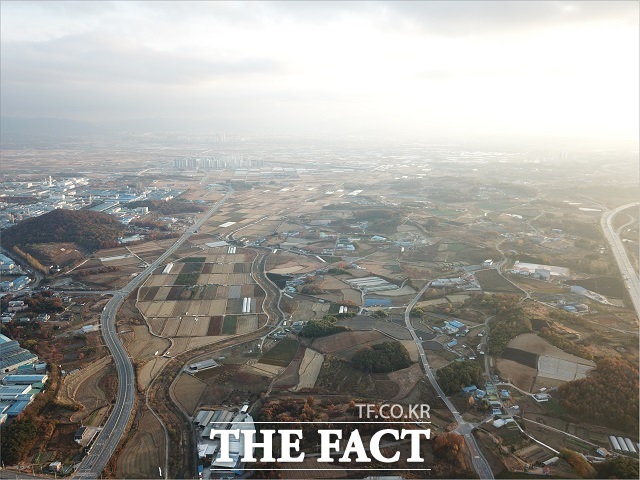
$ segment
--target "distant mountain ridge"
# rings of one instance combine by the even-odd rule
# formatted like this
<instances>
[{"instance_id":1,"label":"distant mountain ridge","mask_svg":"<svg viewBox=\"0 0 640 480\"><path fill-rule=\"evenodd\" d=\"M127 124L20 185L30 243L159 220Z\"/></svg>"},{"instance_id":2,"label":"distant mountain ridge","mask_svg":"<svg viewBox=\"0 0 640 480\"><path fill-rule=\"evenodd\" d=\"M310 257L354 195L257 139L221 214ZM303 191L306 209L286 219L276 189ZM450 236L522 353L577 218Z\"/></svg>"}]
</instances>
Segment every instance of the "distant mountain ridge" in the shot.
<instances>
[{"instance_id":1,"label":"distant mountain ridge","mask_svg":"<svg viewBox=\"0 0 640 480\"><path fill-rule=\"evenodd\" d=\"M86 135L98 134L102 132L101 128L91 123L82 121L51 117L47 118L41 117L37 118L15 117L0 117L0 133L3 137L8 136L17 136L36 137L40 136L55 137Z\"/></svg>"}]
</instances>

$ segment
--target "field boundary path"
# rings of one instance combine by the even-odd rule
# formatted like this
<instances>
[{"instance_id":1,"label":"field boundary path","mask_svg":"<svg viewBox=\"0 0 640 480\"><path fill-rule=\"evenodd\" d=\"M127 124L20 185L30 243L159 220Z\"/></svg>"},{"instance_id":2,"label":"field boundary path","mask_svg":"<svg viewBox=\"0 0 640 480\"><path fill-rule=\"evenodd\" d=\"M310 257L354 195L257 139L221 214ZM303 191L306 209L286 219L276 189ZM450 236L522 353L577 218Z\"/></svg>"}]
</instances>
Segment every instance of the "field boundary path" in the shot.
<instances>
[{"instance_id":1,"label":"field boundary path","mask_svg":"<svg viewBox=\"0 0 640 480\"><path fill-rule=\"evenodd\" d=\"M126 429L130 419L135 401L135 372L131 361L124 346L118 337L115 319L117 311L129 294L142 284L155 268L159 266L172 254L220 208L234 191L229 187L223 197L212 207L171 246L130 282L120 290L115 292L113 296L106 305L101 315L101 324L104 340L114 359L118 376L118 389L116 401L112 411L108 419L90 451L80 464L74 475L75 478L86 479L95 479L99 477L107 463L115 451Z\"/></svg>"}]
</instances>

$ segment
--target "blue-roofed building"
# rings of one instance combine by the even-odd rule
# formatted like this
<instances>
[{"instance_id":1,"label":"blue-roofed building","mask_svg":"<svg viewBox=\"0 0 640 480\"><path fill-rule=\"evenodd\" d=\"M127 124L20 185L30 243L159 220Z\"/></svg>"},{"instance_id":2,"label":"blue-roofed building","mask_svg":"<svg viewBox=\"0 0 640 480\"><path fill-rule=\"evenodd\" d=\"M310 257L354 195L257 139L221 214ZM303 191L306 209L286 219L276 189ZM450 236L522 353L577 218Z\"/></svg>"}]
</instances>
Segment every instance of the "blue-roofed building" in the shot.
<instances>
[{"instance_id":1,"label":"blue-roofed building","mask_svg":"<svg viewBox=\"0 0 640 480\"><path fill-rule=\"evenodd\" d=\"M480 399L484 398L487 394L486 391L478 389L474 392L474 396L479 399Z\"/></svg>"},{"instance_id":2,"label":"blue-roofed building","mask_svg":"<svg viewBox=\"0 0 640 480\"><path fill-rule=\"evenodd\" d=\"M379 298L365 298L364 303L364 307L379 306L392 306L392 301L391 299Z\"/></svg>"},{"instance_id":3,"label":"blue-roofed building","mask_svg":"<svg viewBox=\"0 0 640 480\"><path fill-rule=\"evenodd\" d=\"M31 385L0 385L0 401L13 401L17 399L19 395L26 394L31 390Z\"/></svg>"},{"instance_id":4,"label":"blue-roofed building","mask_svg":"<svg viewBox=\"0 0 640 480\"><path fill-rule=\"evenodd\" d=\"M41 373L45 372L47 368L47 364L43 362L40 363L36 363L19 366L16 370L16 374L24 374Z\"/></svg>"},{"instance_id":5,"label":"blue-roofed building","mask_svg":"<svg viewBox=\"0 0 640 480\"><path fill-rule=\"evenodd\" d=\"M23 401L18 401L14 402L10 408L5 412L7 416L11 417L12 416L16 416L20 414L30 403L30 401L25 400Z\"/></svg>"},{"instance_id":6,"label":"blue-roofed building","mask_svg":"<svg viewBox=\"0 0 640 480\"><path fill-rule=\"evenodd\" d=\"M15 370L20 366L30 364L37 361L38 357L27 350L22 348L17 341L12 340L4 335L0 334L0 373L6 373Z\"/></svg>"},{"instance_id":7,"label":"blue-roofed building","mask_svg":"<svg viewBox=\"0 0 640 480\"><path fill-rule=\"evenodd\" d=\"M473 385L465 387L462 389L464 393L470 393L475 391L478 389L476 385Z\"/></svg>"},{"instance_id":8,"label":"blue-roofed building","mask_svg":"<svg viewBox=\"0 0 640 480\"><path fill-rule=\"evenodd\" d=\"M456 341L455 339L451 341L446 344L446 346L450 348L458 344L457 339Z\"/></svg>"},{"instance_id":9,"label":"blue-roofed building","mask_svg":"<svg viewBox=\"0 0 640 480\"><path fill-rule=\"evenodd\" d=\"M16 266L15 262L13 260L6 256L2 254L0 254L0 272L7 272L13 270Z\"/></svg>"},{"instance_id":10,"label":"blue-roofed building","mask_svg":"<svg viewBox=\"0 0 640 480\"><path fill-rule=\"evenodd\" d=\"M29 277L25 276L21 276L13 280L13 290L20 290L25 287L27 286L27 285L30 281Z\"/></svg>"},{"instance_id":11,"label":"blue-roofed building","mask_svg":"<svg viewBox=\"0 0 640 480\"><path fill-rule=\"evenodd\" d=\"M456 320L452 320L448 322L451 325L459 329L465 326L464 325L464 324Z\"/></svg>"},{"instance_id":12,"label":"blue-roofed building","mask_svg":"<svg viewBox=\"0 0 640 480\"><path fill-rule=\"evenodd\" d=\"M3 384L8 385L30 385L34 383L42 383L46 382L48 378L48 374L44 373L45 374L11 374L6 376L2 381Z\"/></svg>"}]
</instances>

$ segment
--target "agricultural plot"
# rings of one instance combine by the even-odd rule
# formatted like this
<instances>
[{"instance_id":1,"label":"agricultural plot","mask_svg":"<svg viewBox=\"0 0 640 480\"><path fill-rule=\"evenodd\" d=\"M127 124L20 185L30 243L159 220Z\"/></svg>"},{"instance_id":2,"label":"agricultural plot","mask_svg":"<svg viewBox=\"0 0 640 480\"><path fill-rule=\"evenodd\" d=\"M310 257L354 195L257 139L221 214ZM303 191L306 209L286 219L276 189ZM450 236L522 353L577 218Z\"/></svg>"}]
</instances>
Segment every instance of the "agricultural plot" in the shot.
<instances>
[{"instance_id":1,"label":"agricultural plot","mask_svg":"<svg viewBox=\"0 0 640 480\"><path fill-rule=\"evenodd\" d=\"M482 270L475 273L475 276L483 290L493 292L513 293L517 294L522 292L499 274L495 269L490 269L488 270Z\"/></svg>"},{"instance_id":2,"label":"agricultural plot","mask_svg":"<svg viewBox=\"0 0 640 480\"><path fill-rule=\"evenodd\" d=\"M259 320L257 315L250 315L246 316L241 316L237 318L237 322L236 333L239 334L249 333L254 331L258 329L259 325Z\"/></svg>"},{"instance_id":3,"label":"agricultural plot","mask_svg":"<svg viewBox=\"0 0 640 480\"><path fill-rule=\"evenodd\" d=\"M173 391L176 399L190 415L194 414L200 398L207 386L206 383L192 375L180 375L174 386Z\"/></svg>"},{"instance_id":4,"label":"agricultural plot","mask_svg":"<svg viewBox=\"0 0 640 480\"><path fill-rule=\"evenodd\" d=\"M168 319L164 318L148 318L147 321L150 327L152 332L158 335L160 335Z\"/></svg>"},{"instance_id":5,"label":"agricultural plot","mask_svg":"<svg viewBox=\"0 0 640 480\"><path fill-rule=\"evenodd\" d=\"M260 363L279 366L287 366L295 356L298 350L299 346L298 342L296 340L285 338L277 343L275 346L260 358Z\"/></svg>"},{"instance_id":6,"label":"agricultural plot","mask_svg":"<svg viewBox=\"0 0 640 480\"><path fill-rule=\"evenodd\" d=\"M587 372L595 366L594 362L566 353L533 333L520 335L509 342L501 357L497 361L497 367L502 377L510 380L521 389L528 391L543 386L550 387L559 386L561 383L579 378L584 378Z\"/></svg>"},{"instance_id":7,"label":"agricultural plot","mask_svg":"<svg viewBox=\"0 0 640 480\"><path fill-rule=\"evenodd\" d=\"M164 464L164 433L160 424L150 411L145 411L135 427L133 437L125 444L118 458L117 465L117 474L118 478L154 478L158 475L158 465Z\"/></svg>"},{"instance_id":8,"label":"agricultural plot","mask_svg":"<svg viewBox=\"0 0 640 480\"><path fill-rule=\"evenodd\" d=\"M537 368L533 368L522 364L515 361L502 358L498 358L496 365L501 377L510 381L519 388L526 391L531 391L537 374Z\"/></svg>"},{"instance_id":9,"label":"agricultural plot","mask_svg":"<svg viewBox=\"0 0 640 480\"><path fill-rule=\"evenodd\" d=\"M232 335L236 333L237 323L237 317L234 315L226 315L223 322L222 327L222 334L228 335Z\"/></svg>"},{"instance_id":10,"label":"agricultural plot","mask_svg":"<svg viewBox=\"0 0 640 480\"><path fill-rule=\"evenodd\" d=\"M537 368L538 364L538 355L534 353L518 349L508 347L504 349L500 357L508 360L512 360L523 365L533 368Z\"/></svg>"},{"instance_id":11,"label":"agricultural plot","mask_svg":"<svg viewBox=\"0 0 640 480\"><path fill-rule=\"evenodd\" d=\"M313 388L316 382L324 361L324 356L311 348L307 348L305 351L304 356L300 364L298 372L299 381L294 390L298 391L307 388Z\"/></svg>"},{"instance_id":12,"label":"agricultural plot","mask_svg":"<svg viewBox=\"0 0 640 480\"><path fill-rule=\"evenodd\" d=\"M222 316L213 316L210 318L207 335L220 335L221 333L223 318Z\"/></svg>"},{"instance_id":13,"label":"agricultural plot","mask_svg":"<svg viewBox=\"0 0 640 480\"><path fill-rule=\"evenodd\" d=\"M538 375L541 377L564 381L573 381L581 378L585 378L587 372L594 368L591 366L544 355L538 359Z\"/></svg>"}]
</instances>

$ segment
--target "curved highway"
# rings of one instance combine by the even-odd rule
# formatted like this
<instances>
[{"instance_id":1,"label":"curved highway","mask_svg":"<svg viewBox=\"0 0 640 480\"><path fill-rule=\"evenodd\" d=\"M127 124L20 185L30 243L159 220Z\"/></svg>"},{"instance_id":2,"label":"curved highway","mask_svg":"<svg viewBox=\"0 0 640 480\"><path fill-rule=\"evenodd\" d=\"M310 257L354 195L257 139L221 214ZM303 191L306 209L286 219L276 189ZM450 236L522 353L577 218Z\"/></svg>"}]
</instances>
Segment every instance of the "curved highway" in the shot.
<instances>
[{"instance_id":1,"label":"curved highway","mask_svg":"<svg viewBox=\"0 0 640 480\"><path fill-rule=\"evenodd\" d=\"M75 478L86 479L94 479L99 477L102 471L113 454L127 427L133 408L136 394L135 387L135 374L132 363L125 348L118 338L115 319L118 309L130 293L144 282L146 278L172 254L217 211L232 193L233 189L229 189L226 194L176 241L171 247L111 298L105 307L101 315L101 321L102 333L106 344L112 354L117 371L118 379L118 389L116 401L112 412L88 454L81 462L75 474Z\"/></svg>"},{"instance_id":2,"label":"curved highway","mask_svg":"<svg viewBox=\"0 0 640 480\"><path fill-rule=\"evenodd\" d=\"M463 436L470 451L472 463L480 479L494 479L493 473L487 461L484 457L472 433L474 425L465 421L452 403L442 390L437 382L429 365L427 359L422 343L415 331L410 320L410 313L413 308L422 295L429 287L431 283L427 283L416 295L407 306L405 313L405 320L406 326L418 348L419 355L428 379L437 393L452 413L458 424L457 432Z\"/></svg>"},{"instance_id":3,"label":"curved highway","mask_svg":"<svg viewBox=\"0 0 640 480\"><path fill-rule=\"evenodd\" d=\"M601 218L601 226L605 236L610 245L620 271L622 275L625 286L628 290L629 294L638 318L640 318L640 283L639 272L635 270L628 257L625 248L612 223L613 218L620 212L629 208L639 205L638 201L633 203L626 204L604 213Z\"/></svg>"}]
</instances>

